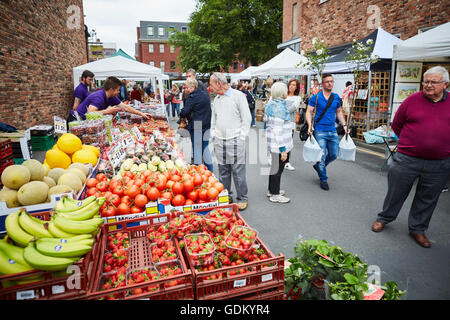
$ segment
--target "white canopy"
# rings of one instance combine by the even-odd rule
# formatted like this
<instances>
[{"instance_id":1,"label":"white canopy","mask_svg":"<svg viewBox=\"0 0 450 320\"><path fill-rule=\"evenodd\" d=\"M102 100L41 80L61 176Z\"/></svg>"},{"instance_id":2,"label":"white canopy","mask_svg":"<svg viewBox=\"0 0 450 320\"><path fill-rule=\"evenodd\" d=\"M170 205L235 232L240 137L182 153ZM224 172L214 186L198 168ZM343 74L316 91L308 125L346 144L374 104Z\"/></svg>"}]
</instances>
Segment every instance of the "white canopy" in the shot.
<instances>
[{"instance_id":1,"label":"white canopy","mask_svg":"<svg viewBox=\"0 0 450 320\"><path fill-rule=\"evenodd\" d=\"M112 57L103 59L79 66L73 68L74 82L74 88L78 85L81 75L84 70L91 70L95 75L95 79L99 80L103 80L110 76L114 76L122 80L123 79L141 81L149 81L150 78L155 77L162 80L169 80L168 76L162 73L160 68L154 67L119 55Z\"/></svg>"},{"instance_id":2,"label":"white canopy","mask_svg":"<svg viewBox=\"0 0 450 320\"><path fill-rule=\"evenodd\" d=\"M393 60L400 61L437 61L443 58L450 58L450 22L448 22L439 26L410 38L394 46Z\"/></svg>"},{"instance_id":3,"label":"white canopy","mask_svg":"<svg viewBox=\"0 0 450 320\"><path fill-rule=\"evenodd\" d=\"M313 74L305 68L298 66L301 62L302 63L306 62L306 58L290 49L286 47L286 49L268 61L252 70L251 71L251 76L265 77L269 76L287 76L308 75Z\"/></svg>"},{"instance_id":4,"label":"white canopy","mask_svg":"<svg viewBox=\"0 0 450 320\"><path fill-rule=\"evenodd\" d=\"M402 42L402 40L387 32L380 27L365 38L360 41L365 43L368 39L372 39L374 43L372 54L377 55L381 59L393 59L393 51L394 45ZM345 55L346 57L347 50L351 48L351 44L348 47L344 48L342 52L331 58L329 63L326 64L323 73L346 73L351 72L356 69L356 65L347 63L344 60ZM366 71L370 70L370 65L366 65L364 69Z\"/></svg>"},{"instance_id":5,"label":"white canopy","mask_svg":"<svg viewBox=\"0 0 450 320\"><path fill-rule=\"evenodd\" d=\"M257 66L249 66L248 68L239 73L231 75L231 81L245 79L251 79L252 75L252 71L258 68Z\"/></svg>"}]
</instances>

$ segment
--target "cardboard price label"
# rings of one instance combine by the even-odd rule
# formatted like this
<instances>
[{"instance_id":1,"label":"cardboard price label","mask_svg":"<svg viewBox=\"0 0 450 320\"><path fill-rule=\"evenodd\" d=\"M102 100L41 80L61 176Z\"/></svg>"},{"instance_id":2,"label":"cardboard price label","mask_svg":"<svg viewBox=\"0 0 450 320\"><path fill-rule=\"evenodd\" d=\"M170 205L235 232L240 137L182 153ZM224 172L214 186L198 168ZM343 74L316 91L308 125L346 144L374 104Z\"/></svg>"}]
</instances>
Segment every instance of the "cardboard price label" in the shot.
<instances>
[{"instance_id":1,"label":"cardboard price label","mask_svg":"<svg viewBox=\"0 0 450 320\"><path fill-rule=\"evenodd\" d=\"M120 143L113 144L113 145L111 149L108 153L107 156L111 163L114 168L119 166L122 161L126 156L126 152L125 151Z\"/></svg>"},{"instance_id":2,"label":"cardboard price label","mask_svg":"<svg viewBox=\"0 0 450 320\"><path fill-rule=\"evenodd\" d=\"M54 116L54 129L55 133L63 133L61 134L67 133L67 124L66 120L63 119L57 116Z\"/></svg>"},{"instance_id":3,"label":"cardboard price label","mask_svg":"<svg viewBox=\"0 0 450 320\"><path fill-rule=\"evenodd\" d=\"M120 142L124 150L126 150L130 145L134 145L135 143L133 138L131 134L129 133L125 133L121 139Z\"/></svg>"},{"instance_id":4,"label":"cardboard price label","mask_svg":"<svg viewBox=\"0 0 450 320\"><path fill-rule=\"evenodd\" d=\"M137 139L139 141L143 139L142 135L139 129L135 126L134 126L131 131L133 132Z\"/></svg>"}]
</instances>

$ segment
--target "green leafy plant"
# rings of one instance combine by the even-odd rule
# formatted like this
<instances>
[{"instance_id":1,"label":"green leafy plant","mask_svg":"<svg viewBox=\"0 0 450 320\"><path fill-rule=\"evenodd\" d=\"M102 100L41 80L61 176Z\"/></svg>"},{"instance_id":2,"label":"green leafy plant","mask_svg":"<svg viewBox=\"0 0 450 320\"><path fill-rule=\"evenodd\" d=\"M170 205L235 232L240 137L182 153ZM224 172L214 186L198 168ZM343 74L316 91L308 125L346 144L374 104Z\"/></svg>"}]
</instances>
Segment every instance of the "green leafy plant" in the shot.
<instances>
[{"instance_id":1,"label":"green leafy plant","mask_svg":"<svg viewBox=\"0 0 450 320\"><path fill-rule=\"evenodd\" d=\"M302 50L302 55L306 56L306 63L300 63L299 66L303 67L317 74L321 77L326 64L330 57L328 48L324 40L320 40L320 39L316 37L312 39L312 45L313 43L314 50L306 53Z\"/></svg>"}]
</instances>

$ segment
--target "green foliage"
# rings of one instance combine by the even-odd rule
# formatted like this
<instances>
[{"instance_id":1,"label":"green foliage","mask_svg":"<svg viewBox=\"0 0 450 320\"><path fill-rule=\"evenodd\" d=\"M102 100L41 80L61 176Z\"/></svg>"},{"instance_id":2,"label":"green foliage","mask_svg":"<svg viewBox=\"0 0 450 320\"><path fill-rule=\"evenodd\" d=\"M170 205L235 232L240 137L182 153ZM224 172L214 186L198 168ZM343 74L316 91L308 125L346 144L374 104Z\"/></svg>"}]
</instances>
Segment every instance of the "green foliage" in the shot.
<instances>
[{"instance_id":1,"label":"green foliage","mask_svg":"<svg viewBox=\"0 0 450 320\"><path fill-rule=\"evenodd\" d=\"M343 59L346 63L355 65L355 68L353 72L355 81L356 83L361 73L365 71L365 67L370 66L371 63L376 63L380 58L372 53L373 49L373 39L367 39L366 44L353 40L352 47L347 52L348 55Z\"/></svg>"},{"instance_id":2,"label":"green foliage","mask_svg":"<svg viewBox=\"0 0 450 320\"><path fill-rule=\"evenodd\" d=\"M294 247L295 256L288 260L291 264L285 271L285 292L288 300L323 300L327 299L338 300L360 300L364 299L364 292L368 290L367 279L367 272L368 266L358 256L351 253L345 252L340 247L329 245L326 240L319 241L315 239L307 241L303 240ZM383 288L386 292L383 299L390 300L394 300L399 299L404 292L400 291L394 282L387 282Z\"/></svg>"},{"instance_id":3,"label":"green foliage","mask_svg":"<svg viewBox=\"0 0 450 320\"><path fill-rule=\"evenodd\" d=\"M307 53L301 52L306 57L307 61L299 65L306 68L311 71L315 72L317 74L321 77L326 64L330 57L329 54L329 50L324 40L321 40L316 37L312 39L313 47L314 45L314 50Z\"/></svg>"},{"instance_id":4,"label":"green foliage","mask_svg":"<svg viewBox=\"0 0 450 320\"><path fill-rule=\"evenodd\" d=\"M273 57L277 52L277 46L282 40L282 22L283 0L236 0L232 1L222 0L198 0L196 10L191 14L188 34L183 36L178 33L172 37L172 44L178 47L182 47L180 65L184 68L194 68L200 70L202 66L204 71L215 71L221 67L225 69L234 62L237 58L246 63L256 65ZM204 48L206 52L196 57L191 57L200 53ZM189 40L193 40L193 44L188 46ZM197 47L202 44L202 48Z\"/></svg>"}]
</instances>

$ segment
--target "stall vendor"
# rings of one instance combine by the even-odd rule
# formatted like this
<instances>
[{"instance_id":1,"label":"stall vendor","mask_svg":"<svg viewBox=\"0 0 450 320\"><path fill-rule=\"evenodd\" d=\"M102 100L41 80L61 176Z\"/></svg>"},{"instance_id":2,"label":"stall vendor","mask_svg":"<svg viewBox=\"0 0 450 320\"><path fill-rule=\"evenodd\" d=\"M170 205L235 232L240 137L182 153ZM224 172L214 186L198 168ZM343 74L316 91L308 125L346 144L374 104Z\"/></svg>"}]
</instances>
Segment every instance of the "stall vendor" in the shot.
<instances>
[{"instance_id":1,"label":"stall vendor","mask_svg":"<svg viewBox=\"0 0 450 320\"><path fill-rule=\"evenodd\" d=\"M76 110L80 104L80 103L84 101L90 93L89 91L89 87L93 84L94 75L95 74L88 70L84 70L82 74L80 84L75 88L74 93L74 103L72 109Z\"/></svg>"},{"instance_id":2,"label":"stall vendor","mask_svg":"<svg viewBox=\"0 0 450 320\"><path fill-rule=\"evenodd\" d=\"M89 112L94 112L99 111L105 115L110 114L115 114L120 111L124 111L141 116L147 120L151 117L150 116L135 109L129 105L122 103L117 96L120 90L121 81L115 77L108 77L105 82L102 90L99 90L91 94L80 104L76 110L81 119L85 120L86 118L85 114ZM67 122L76 121L74 110L71 110Z\"/></svg>"}]
</instances>

